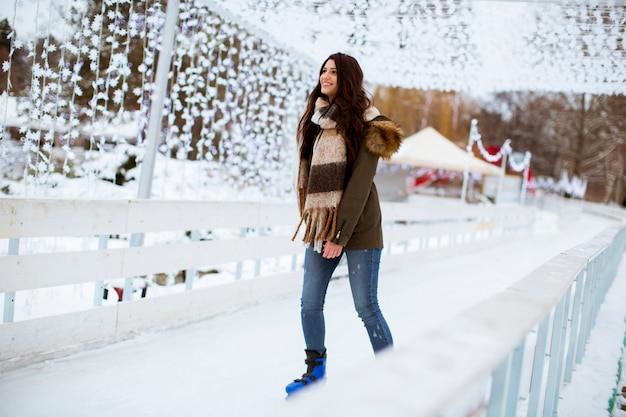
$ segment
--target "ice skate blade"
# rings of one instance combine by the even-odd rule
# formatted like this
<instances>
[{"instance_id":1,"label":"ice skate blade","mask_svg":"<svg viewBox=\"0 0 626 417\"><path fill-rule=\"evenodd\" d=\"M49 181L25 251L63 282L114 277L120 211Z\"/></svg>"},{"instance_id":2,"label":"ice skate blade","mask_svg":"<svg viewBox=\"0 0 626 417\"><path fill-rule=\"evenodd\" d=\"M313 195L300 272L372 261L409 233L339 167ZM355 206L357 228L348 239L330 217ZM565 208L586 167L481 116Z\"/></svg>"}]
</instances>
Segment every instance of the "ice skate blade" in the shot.
<instances>
[{"instance_id":1,"label":"ice skate blade","mask_svg":"<svg viewBox=\"0 0 626 417\"><path fill-rule=\"evenodd\" d=\"M310 395L311 394L311 390L313 387L320 386L324 386L326 382L326 378L323 379L318 381L314 383L307 386L305 386L289 394L288 393L284 400L292 400L293 398L300 397L305 397Z\"/></svg>"}]
</instances>

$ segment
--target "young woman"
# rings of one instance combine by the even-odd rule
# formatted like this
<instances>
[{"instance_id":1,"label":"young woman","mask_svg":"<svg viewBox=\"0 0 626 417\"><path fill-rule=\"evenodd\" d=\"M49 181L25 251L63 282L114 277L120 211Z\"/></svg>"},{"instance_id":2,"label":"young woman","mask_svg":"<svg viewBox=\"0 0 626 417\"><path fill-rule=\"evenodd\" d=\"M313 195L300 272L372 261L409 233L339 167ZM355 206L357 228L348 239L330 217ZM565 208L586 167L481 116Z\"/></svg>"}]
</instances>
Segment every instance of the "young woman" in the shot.
<instances>
[{"instance_id":1,"label":"young woman","mask_svg":"<svg viewBox=\"0 0 626 417\"><path fill-rule=\"evenodd\" d=\"M327 58L320 71L319 82L310 94L305 111L299 123L298 134L299 166L297 178L298 201L301 217L296 236L304 223L304 241L307 245L305 254L301 309L302 328L304 333L307 370L301 377L287 385L286 392L291 394L325 377L326 356L324 315L323 310L326 292L332 275L343 253L346 254L351 289L355 307L366 328L375 353L393 345L392 335L379 307L377 293L379 265L383 244L380 207L376 188L373 181L380 157L387 159L398 150L403 136L401 129L393 122L380 114L372 104L363 87L363 73L357 61L349 55L337 53Z\"/></svg>"}]
</instances>

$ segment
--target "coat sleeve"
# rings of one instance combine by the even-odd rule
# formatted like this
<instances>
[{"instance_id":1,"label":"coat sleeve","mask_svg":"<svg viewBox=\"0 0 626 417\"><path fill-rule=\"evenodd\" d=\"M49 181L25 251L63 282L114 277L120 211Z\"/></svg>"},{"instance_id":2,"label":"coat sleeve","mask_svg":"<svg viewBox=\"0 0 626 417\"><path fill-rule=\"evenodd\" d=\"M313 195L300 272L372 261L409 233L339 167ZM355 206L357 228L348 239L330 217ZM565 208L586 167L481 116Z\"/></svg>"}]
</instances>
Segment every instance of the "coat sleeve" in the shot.
<instances>
[{"instance_id":1,"label":"coat sleeve","mask_svg":"<svg viewBox=\"0 0 626 417\"><path fill-rule=\"evenodd\" d=\"M338 208L337 221L337 231L333 240L334 243L344 246L348 243L358 224L371 191L378 164L379 156L372 153L368 150L366 146L361 145L357 157L352 165L351 174L343 194Z\"/></svg>"}]
</instances>

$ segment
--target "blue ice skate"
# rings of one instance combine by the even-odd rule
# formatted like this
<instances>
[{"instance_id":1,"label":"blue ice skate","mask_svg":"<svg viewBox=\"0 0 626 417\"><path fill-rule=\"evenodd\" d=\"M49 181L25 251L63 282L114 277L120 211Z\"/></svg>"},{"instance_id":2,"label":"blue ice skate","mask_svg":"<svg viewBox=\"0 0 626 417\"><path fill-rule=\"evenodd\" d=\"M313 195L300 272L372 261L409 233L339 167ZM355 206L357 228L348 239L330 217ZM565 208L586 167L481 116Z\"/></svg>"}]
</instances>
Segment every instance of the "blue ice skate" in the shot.
<instances>
[{"instance_id":1,"label":"blue ice skate","mask_svg":"<svg viewBox=\"0 0 626 417\"><path fill-rule=\"evenodd\" d=\"M306 357L305 362L307 366L307 371L303 374L301 378L295 380L287 385L285 389L287 393L287 398L301 391L308 386L319 382L325 379L326 357L326 350L321 354L314 350L305 349Z\"/></svg>"}]
</instances>

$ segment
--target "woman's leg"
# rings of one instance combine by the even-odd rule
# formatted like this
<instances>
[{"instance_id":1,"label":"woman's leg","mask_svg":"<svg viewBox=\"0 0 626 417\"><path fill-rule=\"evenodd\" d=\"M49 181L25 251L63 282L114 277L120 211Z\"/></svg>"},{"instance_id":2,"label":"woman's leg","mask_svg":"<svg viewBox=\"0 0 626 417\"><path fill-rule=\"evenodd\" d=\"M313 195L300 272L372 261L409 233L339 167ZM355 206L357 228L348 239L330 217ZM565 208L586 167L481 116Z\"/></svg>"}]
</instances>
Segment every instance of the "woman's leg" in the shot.
<instances>
[{"instance_id":1,"label":"woman's leg","mask_svg":"<svg viewBox=\"0 0 626 417\"><path fill-rule=\"evenodd\" d=\"M341 256L330 259L323 258L321 254L314 251L312 247L307 247L305 252L304 273L301 302L301 318L306 347L307 349L316 351L322 354L325 350L325 325L323 309L327 289L332 275L339 262Z\"/></svg>"},{"instance_id":2,"label":"woman's leg","mask_svg":"<svg viewBox=\"0 0 626 417\"><path fill-rule=\"evenodd\" d=\"M354 303L357 313L362 320L368 333L374 352L376 353L385 348L393 345L392 335L380 309L378 302L378 277L381 253L383 249L373 249L369 250L360 250L346 251L351 289Z\"/></svg>"}]
</instances>

